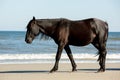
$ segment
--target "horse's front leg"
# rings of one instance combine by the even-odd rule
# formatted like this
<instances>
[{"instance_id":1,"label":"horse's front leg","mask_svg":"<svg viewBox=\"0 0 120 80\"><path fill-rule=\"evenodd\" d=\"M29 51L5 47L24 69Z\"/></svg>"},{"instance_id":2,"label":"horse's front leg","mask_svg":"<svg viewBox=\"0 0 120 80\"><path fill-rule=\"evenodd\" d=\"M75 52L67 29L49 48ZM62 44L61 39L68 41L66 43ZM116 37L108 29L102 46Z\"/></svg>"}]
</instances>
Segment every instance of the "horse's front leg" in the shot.
<instances>
[{"instance_id":1,"label":"horse's front leg","mask_svg":"<svg viewBox=\"0 0 120 80\"><path fill-rule=\"evenodd\" d=\"M54 72L58 70L58 66L61 55L63 49L65 44L61 43L63 44L58 45L58 50L57 51L55 64L51 71L50 72L50 73Z\"/></svg>"}]
</instances>

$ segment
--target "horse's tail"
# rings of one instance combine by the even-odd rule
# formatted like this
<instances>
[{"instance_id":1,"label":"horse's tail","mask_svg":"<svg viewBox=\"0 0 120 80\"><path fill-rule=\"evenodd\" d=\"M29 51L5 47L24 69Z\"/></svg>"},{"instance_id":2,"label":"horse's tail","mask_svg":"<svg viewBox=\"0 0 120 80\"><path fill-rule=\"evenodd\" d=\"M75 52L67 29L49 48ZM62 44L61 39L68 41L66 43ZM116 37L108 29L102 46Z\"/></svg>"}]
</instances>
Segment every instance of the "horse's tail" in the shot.
<instances>
[{"instance_id":1,"label":"horse's tail","mask_svg":"<svg viewBox=\"0 0 120 80\"><path fill-rule=\"evenodd\" d=\"M94 19L96 25L96 29L97 35L96 33L98 40L98 44L100 45L100 49L104 49L103 50L105 49L106 52L105 55L101 54L100 50L98 53L99 56L98 61L102 58L101 57L105 56L107 53L106 48L106 44L108 37L108 29L109 31L108 27L108 23L104 21L98 19ZM104 46L104 47L103 48L103 46Z\"/></svg>"},{"instance_id":2,"label":"horse's tail","mask_svg":"<svg viewBox=\"0 0 120 80\"><path fill-rule=\"evenodd\" d=\"M105 20L104 24L105 22L106 33L105 37L105 41L107 41L108 37L108 33L109 27L108 29L108 24Z\"/></svg>"}]
</instances>

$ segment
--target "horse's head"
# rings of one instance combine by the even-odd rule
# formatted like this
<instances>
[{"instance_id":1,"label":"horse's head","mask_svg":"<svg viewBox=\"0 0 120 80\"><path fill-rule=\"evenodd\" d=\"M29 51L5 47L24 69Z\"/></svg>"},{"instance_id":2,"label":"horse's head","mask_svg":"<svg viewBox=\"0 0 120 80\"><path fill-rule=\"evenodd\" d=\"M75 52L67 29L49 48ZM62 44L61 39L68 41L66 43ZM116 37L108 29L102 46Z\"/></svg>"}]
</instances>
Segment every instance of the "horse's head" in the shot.
<instances>
[{"instance_id":1,"label":"horse's head","mask_svg":"<svg viewBox=\"0 0 120 80\"><path fill-rule=\"evenodd\" d=\"M27 27L26 38L25 39L26 43L32 43L32 42L37 35L39 35L40 31L40 28L37 24L37 22L34 16L33 19L28 23Z\"/></svg>"}]
</instances>

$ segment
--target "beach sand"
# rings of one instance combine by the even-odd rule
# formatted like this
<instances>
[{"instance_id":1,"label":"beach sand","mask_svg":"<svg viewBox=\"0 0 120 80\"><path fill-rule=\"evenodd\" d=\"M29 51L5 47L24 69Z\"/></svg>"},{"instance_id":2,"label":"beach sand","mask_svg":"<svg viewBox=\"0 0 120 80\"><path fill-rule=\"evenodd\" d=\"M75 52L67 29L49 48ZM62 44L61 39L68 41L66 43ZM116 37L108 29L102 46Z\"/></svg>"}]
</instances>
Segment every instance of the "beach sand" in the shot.
<instances>
[{"instance_id":1,"label":"beach sand","mask_svg":"<svg viewBox=\"0 0 120 80\"><path fill-rule=\"evenodd\" d=\"M106 66L106 72L98 73L97 72L98 67L99 69L99 64L97 63L77 63L77 71L75 72L71 72L71 70L72 68L70 63L60 63L59 65L59 69L58 71L53 73L49 73L50 69L52 68L54 64L52 63L47 63L43 64L43 63L41 64L0 64L0 80L120 80L120 63L107 63Z\"/></svg>"}]
</instances>

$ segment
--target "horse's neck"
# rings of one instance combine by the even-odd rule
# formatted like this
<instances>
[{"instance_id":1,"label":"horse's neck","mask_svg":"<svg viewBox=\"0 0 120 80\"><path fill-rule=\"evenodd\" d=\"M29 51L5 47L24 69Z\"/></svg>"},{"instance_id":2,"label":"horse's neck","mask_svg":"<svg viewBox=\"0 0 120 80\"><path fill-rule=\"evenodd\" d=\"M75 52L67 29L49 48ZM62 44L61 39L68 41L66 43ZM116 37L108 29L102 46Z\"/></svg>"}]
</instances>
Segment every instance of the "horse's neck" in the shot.
<instances>
[{"instance_id":1,"label":"horse's neck","mask_svg":"<svg viewBox=\"0 0 120 80\"><path fill-rule=\"evenodd\" d=\"M49 36L50 36L54 33L55 29L55 27L53 23L54 22L48 22L50 23L46 23L43 28L44 28L44 34L48 35Z\"/></svg>"},{"instance_id":2,"label":"horse's neck","mask_svg":"<svg viewBox=\"0 0 120 80\"><path fill-rule=\"evenodd\" d=\"M50 36L54 33L56 26L56 24L61 20L59 19L38 19L37 21L38 25L43 25L38 27L40 27L45 30L44 31L43 33L49 36Z\"/></svg>"},{"instance_id":3,"label":"horse's neck","mask_svg":"<svg viewBox=\"0 0 120 80\"><path fill-rule=\"evenodd\" d=\"M46 33L48 36L52 36L55 31L55 27L53 26L46 26L46 30L45 28Z\"/></svg>"}]
</instances>

